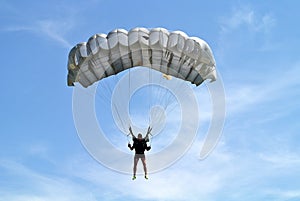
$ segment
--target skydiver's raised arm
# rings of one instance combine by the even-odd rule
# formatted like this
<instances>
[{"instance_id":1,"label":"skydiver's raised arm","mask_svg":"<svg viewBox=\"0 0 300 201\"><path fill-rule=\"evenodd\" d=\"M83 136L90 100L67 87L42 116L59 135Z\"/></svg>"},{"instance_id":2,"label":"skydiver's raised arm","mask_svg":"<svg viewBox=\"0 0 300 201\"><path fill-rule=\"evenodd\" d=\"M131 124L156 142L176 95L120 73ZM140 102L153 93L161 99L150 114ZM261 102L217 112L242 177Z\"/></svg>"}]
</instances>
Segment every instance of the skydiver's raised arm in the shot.
<instances>
[{"instance_id":1,"label":"skydiver's raised arm","mask_svg":"<svg viewBox=\"0 0 300 201\"><path fill-rule=\"evenodd\" d=\"M147 132L147 135L146 133L145 139L147 139L148 138L149 140L148 135L151 134L152 129L149 125Z\"/></svg>"},{"instance_id":2,"label":"skydiver's raised arm","mask_svg":"<svg viewBox=\"0 0 300 201\"><path fill-rule=\"evenodd\" d=\"M135 138L136 138L133 133L132 130L131 125L129 128L129 133L130 131L129 135L130 133L132 137Z\"/></svg>"}]
</instances>

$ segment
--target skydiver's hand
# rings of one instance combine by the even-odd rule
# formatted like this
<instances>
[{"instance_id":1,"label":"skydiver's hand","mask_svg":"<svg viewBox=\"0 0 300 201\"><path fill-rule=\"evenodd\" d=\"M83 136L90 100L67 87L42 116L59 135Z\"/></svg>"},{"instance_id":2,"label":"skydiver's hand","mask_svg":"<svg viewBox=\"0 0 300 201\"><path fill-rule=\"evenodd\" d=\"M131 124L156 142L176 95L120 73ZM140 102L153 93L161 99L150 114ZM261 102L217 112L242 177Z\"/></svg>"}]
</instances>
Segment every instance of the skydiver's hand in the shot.
<instances>
[{"instance_id":1,"label":"skydiver's hand","mask_svg":"<svg viewBox=\"0 0 300 201\"><path fill-rule=\"evenodd\" d=\"M147 133L149 133L153 130L152 129L149 125Z\"/></svg>"},{"instance_id":2,"label":"skydiver's hand","mask_svg":"<svg viewBox=\"0 0 300 201\"><path fill-rule=\"evenodd\" d=\"M132 133L132 129L130 125L129 129L130 133Z\"/></svg>"},{"instance_id":3,"label":"skydiver's hand","mask_svg":"<svg viewBox=\"0 0 300 201\"><path fill-rule=\"evenodd\" d=\"M132 144L128 143L128 146L131 150L131 145Z\"/></svg>"}]
</instances>

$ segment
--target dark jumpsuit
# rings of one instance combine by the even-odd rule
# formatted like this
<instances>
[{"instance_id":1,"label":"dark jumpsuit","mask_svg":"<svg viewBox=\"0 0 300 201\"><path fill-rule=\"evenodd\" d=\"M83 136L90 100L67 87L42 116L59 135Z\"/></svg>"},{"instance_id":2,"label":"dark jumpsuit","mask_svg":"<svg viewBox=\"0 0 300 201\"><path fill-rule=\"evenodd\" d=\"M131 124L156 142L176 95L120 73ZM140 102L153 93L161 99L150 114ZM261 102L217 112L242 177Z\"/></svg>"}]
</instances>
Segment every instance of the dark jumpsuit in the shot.
<instances>
[{"instance_id":1,"label":"dark jumpsuit","mask_svg":"<svg viewBox=\"0 0 300 201\"><path fill-rule=\"evenodd\" d=\"M148 138L144 138L140 140L134 137L133 138L133 146L131 146L131 150L135 149L135 158L145 158L144 150L145 152L145 150L149 151L150 149L151 148L147 146L147 142L150 140Z\"/></svg>"}]
</instances>

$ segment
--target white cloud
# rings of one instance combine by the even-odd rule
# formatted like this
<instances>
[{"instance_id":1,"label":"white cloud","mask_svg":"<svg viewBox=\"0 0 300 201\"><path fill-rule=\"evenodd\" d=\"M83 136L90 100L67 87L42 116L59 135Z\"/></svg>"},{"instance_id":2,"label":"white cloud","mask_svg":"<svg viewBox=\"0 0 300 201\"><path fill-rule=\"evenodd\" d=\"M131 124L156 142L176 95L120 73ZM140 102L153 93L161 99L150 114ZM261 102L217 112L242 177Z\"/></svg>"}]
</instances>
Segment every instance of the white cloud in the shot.
<instances>
[{"instance_id":1,"label":"white cloud","mask_svg":"<svg viewBox=\"0 0 300 201\"><path fill-rule=\"evenodd\" d=\"M276 102L288 96L296 96L294 89L300 84L298 77L300 64L297 62L293 64L286 64L290 67L283 71L278 67L274 67L274 70L264 74L258 72L252 75L253 80L249 79L247 84L241 81L241 80L236 83L232 83L226 86L226 100L228 108L228 115L239 113L242 111L247 111L252 110L253 107L256 107L260 104ZM275 109L281 108L287 104L280 104ZM294 102L293 99L289 99L288 102ZM283 116L286 112L286 110L281 112ZM268 118L275 118L276 115L273 116ZM268 106L273 107L272 104Z\"/></svg>"},{"instance_id":2,"label":"white cloud","mask_svg":"<svg viewBox=\"0 0 300 201\"><path fill-rule=\"evenodd\" d=\"M244 196L252 192L258 197L262 196L265 197L271 196L271 192L276 192L276 178L280 178L285 177L278 172L278 167L273 165L261 154L257 155L250 152L245 152L241 153L228 151L227 146L224 140L219 144L214 152L207 158L201 161L197 159L199 151L197 146L204 142L197 140L186 155L172 166L157 173L151 174L149 180L145 181L142 175L139 175L136 181L131 181L130 176L116 173L106 169L98 164L82 158L79 161L77 156L73 161L69 161L69 166L73 170L67 170L68 173L74 176L93 184L98 187L102 186L102 193L113 192L123 198L134 200L200 200L221 200L226 197L230 200L248 200ZM296 172L298 168L290 169L290 166L281 166L282 171L289 170L290 175ZM297 196L297 191L285 191L286 195ZM112 200L119 200L115 196ZM118 178L118 183L115 182L115 178ZM281 197L278 194L273 196ZM141 164L137 168L142 168ZM273 187L272 182L275 182ZM151 166L151 163L147 165Z\"/></svg>"},{"instance_id":3,"label":"white cloud","mask_svg":"<svg viewBox=\"0 0 300 201\"><path fill-rule=\"evenodd\" d=\"M231 16L227 17L222 20L221 28L222 32L226 33L231 32L235 30L244 26L245 26L251 31L268 33L272 27L276 24L276 20L274 19L272 15L268 14L261 15L254 10L249 7L245 6L241 6L241 7L236 8L233 12Z\"/></svg>"},{"instance_id":4,"label":"white cloud","mask_svg":"<svg viewBox=\"0 0 300 201\"><path fill-rule=\"evenodd\" d=\"M294 198L298 196L297 191L290 190L278 192L276 184L274 187L268 182L273 182L275 178L283 178L278 169L279 166L283 172L288 170L291 175L296 172L299 166L299 161L296 155L284 154L278 157L269 153L254 154L249 151L241 153L229 151L226 141L221 141L209 157L204 160L198 160L199 147L204 141L197 139L187 154L172 166L159 172L149 175L150 179L146 180L139 174L137 180L131 181L131 175L118 173L102 166L89 157L88 154L80 155L75 155L62 163L58 163L54 164L60 172L56 175L42 173L18 162L1 160L0 167L16 177L11 177L8 182L13 182L27 186L22 192L17 194L15 190L9 189L9 185L0 192L0 201L8 200L17 201L27 199L39 201L58 200L58 201L109 200L118 200L122 199L135 200L162 200L166 201L177 200L223 200L219 198L225 197L231 200L239 200L249 193L254 193L259 196L270 196ZM286 164L281 166L273 165L282 163ZM137 169L142 169L141 162ZM286 160L280 161L281 156ZM148 162L148 166L153 165Z\"/></svg>"},{"instance_id":5,"label":"white cloud","mask_svg":"<svg viewBox=\"0 0 300 201\"><path fill-rule=\"evenodd\" d=\"M63 46L63 47L70 48L71 46L71 45L64 36L64 33L72 28L72 23L69 21L59 21L47 20L43 20L45 21L40 21L36 24L38 24L39 30L35 30L38 31L39 31L47 36L51 39L57 42Z\"/></svg>"},{"instance_id":6,"label":"white cloud","mask_svg":"<svg viewBox=\"0 0 300 201\"><path fill-rule=\"evenodd\" d=\"M274 153L261 153L259 156L261 159L269 163L275 167L282 168L289 168L296 167L300 166L300 155L296 153L291 153L287 151L284 151L279 148L279 150Z\"/></svg>"},{"instance_id":7,"label":"white cloud","mask_svg":"<svg viewBox=\"0 0 300 201\"><path fill-rule=\"evenodd\" d=\"M69 48L71 47L71 45L64 36L65 32L71 28L72 27L72 23L66 21L60 20L57 21L53 20L45 20L43 21L37 21L30 25L21 25L9 26L4 29L4 31L15 32L17 32L24 31L33 33L50 40L54 41L62 46L62 47Z\"/></svg>"},{"instance_id":8,"label":"white cloud","mask_svg":"<svg viewBox=\"0 0 300 201\"><path fill-rule=\"evenodd\" d=\"M267 189L266 192L266 194L268 194L277 198L275 199L279 201L282 200L288 200L293 199L298 200L300 197L300 190L291 190L275 189Z\"/></svg>"},{"instance_id":9,"label":"white cloud","mask_svg":"<svg viewBox=\"0 0 300 201\"><path fill-rule=\"evenodd\" d=\"M243 51L247 52L247 50L265 52L277 50L285 47L282 41L273 38L276 25L276 19L272 13L261 13L255 9L255 6L247 6L245 5L241 6L237 6L230 14L221 17L220 22L219 44L220 48L215 52L220 52L225 62L237 49L239 56ZM219 64L222 58L219 58Z\"/></svg>"},{"instance_id":10,"label":"white cloud","mask_svg":"<svg viewBox=\"0 0 300 201\"><path fill-rule=\"evenodd\" d=\"M199 198L203 198L205 200L209 200L211 196L222 188L226 179L228 176L228 170L231 172L230 169L226 169L227 165L231 166L229 162L230 157L225 157L226 153L213 155L209 162L200 161L195 157L189 156L179 161L173 166L160 172L150 175L150 179L148 181L144 180L143 176L139 175L136 181L131 181L130 175L125 175L112 172L104 169L96 163L92 163L85 161L73 160L74 165L70 165L73 167L71 174L80 178L88 181L98 186L105 186L103 189L104 193L107 190L113 191L125 197L129 197L133 199L142 200L199 200ZM219 171L217 164L224 164L226 167ZM116 183L115 177L118 177L118 182ZM83 164L80 166L75 164ZM140 165L138 168L142 168ZM86 171L81 171L83 169Z\"/></svg>"},{"instance_id":11,"label":"white cloud","mask_svg":"<svg viewBox=\"0 0 300 201\"><path fill-rule=\"evenodd\" d=\"M18 5L10 4L10 2L4 2L4 10L6 13L7 23L4 23L1 27L1 31L12 32L28 32L39 36L45 39L53 41L65 48L71 48L72 46L66 38L66 34L74 27L75 18L73 17L78 9L72 9L69 4L68 6L61 3L58 7L60 8L58 13L53 17L37 16L41 10L33 13L36 15L32 20L32 9L24 8L19 8ZM14 22L12 25L10 22L12 18ZM51 12L47 10L47 12ZM63 13L59 12L63 11Z\"/></svg>"},{"instance_id":12,"label":"white cloud","mask_svg":"<svg viewBox=\"0 0 300 201\"><path fill-rule=\"evenodd\" d=\"M4 169L4 172L8 172L10 176L11 175L10 179L5 182L6 184L0 191L0 200L3 201L7 200L14 201L28 200L41 201L39 200L48 201L52 200L65 201L84 201L89 200L93 201L96 200L86 187L80 185L66 178L49 174L41 173L30 168L26 166L21 163L10 160L4 159L6 160L1 159L0 168ZM15 186L22 186L22 189L11 188L12 184Z\"/></svg>"}]
</instances>

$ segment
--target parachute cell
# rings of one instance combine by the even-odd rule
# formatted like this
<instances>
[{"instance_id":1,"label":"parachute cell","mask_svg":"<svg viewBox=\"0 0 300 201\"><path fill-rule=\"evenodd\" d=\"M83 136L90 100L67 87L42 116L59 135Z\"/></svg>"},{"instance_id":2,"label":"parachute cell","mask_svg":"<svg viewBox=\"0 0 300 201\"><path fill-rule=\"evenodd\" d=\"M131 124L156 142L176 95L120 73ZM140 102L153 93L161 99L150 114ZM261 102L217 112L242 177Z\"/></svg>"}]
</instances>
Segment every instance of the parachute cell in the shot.
<instances>
[{"instance_id":1,"label":"parachute cell","mask_svg":"<svg viewBox=\"0 0 300 201\"><path fill-rule=\"evenodd\" d=\"M211 50L207 43L199 38L195 37L188 37L184 32L178 31L170 32L163 28L145 29L147 28L133 28L129 32L123 29L116 29L107 34L97 34L91 37L87 43L81 43L72 48L69 54L68 65L68 85L73 86L75 82L79 82L82 86L87 87L100 80L111 75L115 75L124 70L137 66L141 66L148 67L161 72L166 75L176 77L190 82L198 86L206 79L213 81L216 79L215 61Z\"/></svg>"}]
</instances>

